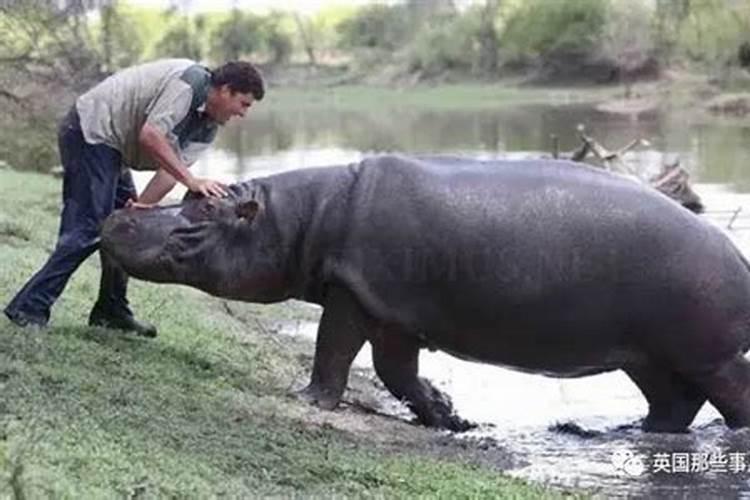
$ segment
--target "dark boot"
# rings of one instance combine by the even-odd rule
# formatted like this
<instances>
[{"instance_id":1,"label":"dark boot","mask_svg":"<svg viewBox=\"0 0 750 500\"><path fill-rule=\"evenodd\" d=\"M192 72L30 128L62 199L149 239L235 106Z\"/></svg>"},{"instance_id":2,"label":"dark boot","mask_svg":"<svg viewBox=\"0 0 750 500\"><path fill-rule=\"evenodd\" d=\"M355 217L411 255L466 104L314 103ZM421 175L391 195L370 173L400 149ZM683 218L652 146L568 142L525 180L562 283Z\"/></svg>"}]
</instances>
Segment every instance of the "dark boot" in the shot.
<instances>
[{"instance_id":1,"label":"dark boot","mask_svg":"<svg viewBox=\"0 0 750 500\"><path fill-rule=\"evenodd\" d=\"M157 330L155 326L148 323L137 320L130 309L126 296L128 276L120 269L104 254L100 252L102 272L100 286L99 297L89 316L89 325L122 330L135 333L136 335L153 338L157 336Z\"/></svg>"},{"instance_id":2,"label":"dark boot","mask_svg":"<svg viewBox=\"0 0 750 500\"><path fill-rule=\"evenodd\" d=\"M6 316L11 322L17 326L25 328L42 328L46 326L47 322L46 318L33 316L21 311L13 311L9 308L5 308L4 312Z\"/></svg>"}]
</instances>

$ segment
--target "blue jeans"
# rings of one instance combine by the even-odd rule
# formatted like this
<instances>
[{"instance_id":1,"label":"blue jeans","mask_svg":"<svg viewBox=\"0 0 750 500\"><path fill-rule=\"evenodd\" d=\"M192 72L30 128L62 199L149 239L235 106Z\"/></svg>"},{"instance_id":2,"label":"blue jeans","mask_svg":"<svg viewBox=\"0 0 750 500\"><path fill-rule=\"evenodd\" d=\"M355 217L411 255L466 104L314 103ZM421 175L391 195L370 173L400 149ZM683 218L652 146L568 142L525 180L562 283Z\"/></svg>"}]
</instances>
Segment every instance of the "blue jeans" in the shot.
<instances>
[{"instance_id":1,"label":"blue jeans","mask_svg":"<svg viewBox=\"0 0 750 500\"><path fill-rule=\"evenodd\" d=\"M23 287L6 307L5 312L9 317L23 316L37 324L46 324L49 319L51 307L62 292L70 277L83 261L98 249L100 226L104 219L117 208L123 207L129 198L136 198L136 193L129 170L122 169L120 152L103 144L92 145L85 141L76 109L73 107L60 124L58 131L59 149L64 170L62 199L63 207L57 244L53 252L45 264ZM99 295L95 308L129 313L126 297L127 285L127 276L102 255L102 276Z\"/></svg>"}]
</instances>

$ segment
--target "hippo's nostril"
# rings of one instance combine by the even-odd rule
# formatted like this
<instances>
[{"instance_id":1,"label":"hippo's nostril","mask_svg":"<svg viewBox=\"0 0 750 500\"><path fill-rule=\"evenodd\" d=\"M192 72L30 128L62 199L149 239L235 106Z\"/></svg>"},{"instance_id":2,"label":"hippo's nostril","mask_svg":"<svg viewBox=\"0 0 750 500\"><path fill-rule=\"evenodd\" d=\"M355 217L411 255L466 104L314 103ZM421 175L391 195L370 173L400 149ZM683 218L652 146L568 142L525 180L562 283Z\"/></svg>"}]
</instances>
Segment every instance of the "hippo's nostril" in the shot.
<instances>
[{"instance_id":1,"label":"hippo's nostril","mask_svg":"<svg viewBox=\"0 0 750 500\"><path fill-rule=\"evenodd\" d=\"M123 217L122 219L117 221L117 222L113 228L116 233L130 234L135 231L136 225L136 220L132 217Z\"/></svg>"}]
</instances>

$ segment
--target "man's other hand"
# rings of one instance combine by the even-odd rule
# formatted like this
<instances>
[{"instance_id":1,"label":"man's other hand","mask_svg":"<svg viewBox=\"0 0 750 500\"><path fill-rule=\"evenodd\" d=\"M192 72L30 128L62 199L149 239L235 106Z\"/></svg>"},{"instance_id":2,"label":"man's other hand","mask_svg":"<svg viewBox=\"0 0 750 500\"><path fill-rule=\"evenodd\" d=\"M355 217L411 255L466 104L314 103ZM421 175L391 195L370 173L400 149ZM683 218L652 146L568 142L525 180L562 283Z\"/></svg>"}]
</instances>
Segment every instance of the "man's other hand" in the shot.
<instances>
[{"instance_id":1,"label":"man's other hand","mask_svg":"<svg viewBox=\"0 0 750 500\"><path fill-rule=\"evenodd\" d=\"M187 186L191 192L199 193L204 196L221 197L227 196L226 186L220 182L204 178L193 178Z\"/></svg>"},{"instance_id":2,"label":"man's other hand","mask_svg":"<svg viewBox=\"0 0 750 500\"><path fill-rule=\"evenodd\" d=\"M129 199L125 204L125 209L148 209L157 206L157 203L143 203Z\"/></svg>"}]
</instances>

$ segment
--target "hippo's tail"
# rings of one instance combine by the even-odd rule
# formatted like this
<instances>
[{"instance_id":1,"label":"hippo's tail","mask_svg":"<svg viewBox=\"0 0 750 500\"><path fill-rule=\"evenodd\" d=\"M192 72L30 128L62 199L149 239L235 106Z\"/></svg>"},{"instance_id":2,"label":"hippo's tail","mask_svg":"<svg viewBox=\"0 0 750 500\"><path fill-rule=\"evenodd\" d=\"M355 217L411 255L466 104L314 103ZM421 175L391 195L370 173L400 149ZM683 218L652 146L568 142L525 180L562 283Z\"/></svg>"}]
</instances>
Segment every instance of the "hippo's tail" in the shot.
<instances>
[{"instance_id":1,"label":"hippo's tail","mask_svg":"<svg viewBox=\"0 0 750 500\"><path fill-rule=\"evenodd\" d=\"M738 257L750 275L750 263L740 249L735 245L733 245L735 251ZM750 349L750 334L748 334L744 340L742 344L741 351L746 354ZM750 324L747 324L748 328L750 328ZM750 323L750 319L748 322Z\"/></svg>"},{"instance_id":2,"label":"hippo's tail","mask_svg":"<svg viewBox=\"0 0 750 500\"><path fill-rule=\"evenodd\" d=\"M750 271L750 262L736 245L733 245L735 251L738 257L748 271L749 273Z\"/></svg>"}]
</instances>

